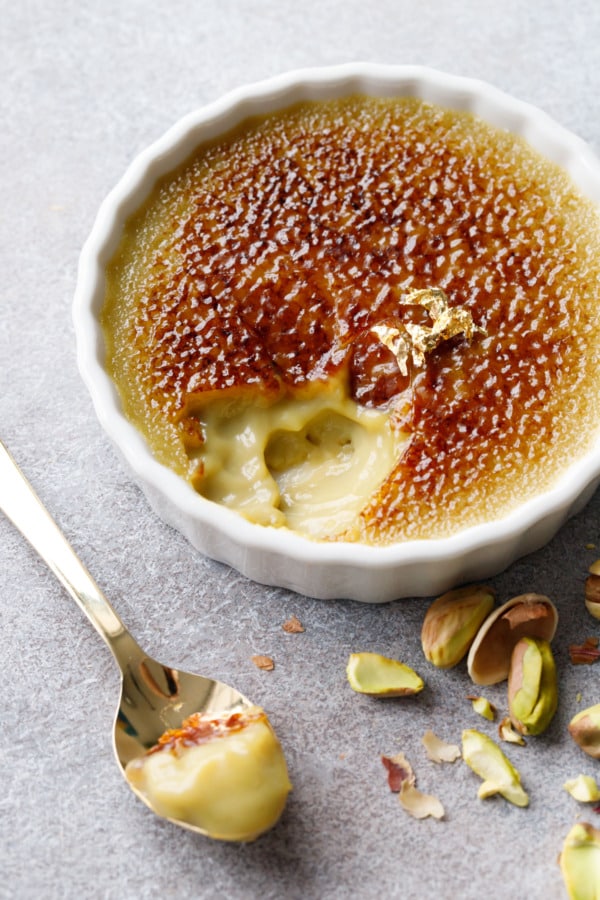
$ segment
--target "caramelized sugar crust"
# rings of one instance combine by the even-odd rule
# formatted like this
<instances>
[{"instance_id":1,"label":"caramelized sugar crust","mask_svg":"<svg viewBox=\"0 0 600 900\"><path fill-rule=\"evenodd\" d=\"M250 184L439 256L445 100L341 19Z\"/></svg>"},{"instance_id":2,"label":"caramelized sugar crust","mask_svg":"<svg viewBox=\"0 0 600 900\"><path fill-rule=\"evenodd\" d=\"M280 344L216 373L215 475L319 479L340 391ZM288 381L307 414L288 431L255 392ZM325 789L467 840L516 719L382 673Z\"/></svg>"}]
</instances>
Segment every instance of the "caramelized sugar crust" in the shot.
<instances>
[{"instance_id":1,"label":"caramelized sugar crust","mask_svg":"<svg viewBox=\"0 0 600 900\"><path fill-rule=\"evenodd\" d=\"M414 288L444 288L452 305L463 305L485 331L469 342L459 336L435 349L424 368L411 372L410 444L347 538L379 543L411 538L442 536L499 515L550 485L566 462L585 451L598 419L599 365L597 340L600 245L598 211L576 193L566 176L520 141L470 116L408 100L355 99L302 105L264 120L252 120L220 144L202 149L178 173L158 185L145 208L128 223L120 248L109 268L104 322L111 370L130 416L148 437L158 456L186 474L187 462L179 432L214 394L250 390L267 400L346 370L352 395L360 402L381 407L407 386L390 352L373 338L369 328L388 317L405 321L416 312L401 305L402 296Z\"/></svg>"},{"instance_id":2,"label":"caramelized sugar crust","mask_svg":"<svg viewBox=\"0 0 600 900\"><path fill-rule=\"evenodd\" d=\"M165 731L159 738L157 743L147 751L147 755L163 751L169 751L180 752L186 747L194 746L228 736L258 722L267 722L266 714L257 707L243 713L233 713L227 716L211 716L199 713L195 713L183 720L181 727Z\"/></svg>"}]
</instances>

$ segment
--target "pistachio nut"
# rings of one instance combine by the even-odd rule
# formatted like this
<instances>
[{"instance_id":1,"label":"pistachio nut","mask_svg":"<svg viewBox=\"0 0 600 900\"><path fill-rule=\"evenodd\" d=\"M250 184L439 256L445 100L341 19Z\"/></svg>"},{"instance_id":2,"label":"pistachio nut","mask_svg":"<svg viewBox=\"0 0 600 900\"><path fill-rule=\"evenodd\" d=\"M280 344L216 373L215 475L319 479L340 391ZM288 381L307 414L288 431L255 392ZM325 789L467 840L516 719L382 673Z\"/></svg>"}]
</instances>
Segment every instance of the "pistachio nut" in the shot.
<instances>
[{"instance_id":1,"label":"pistachio nut","mask_svg":"<svg viewBox=\"0 0 600 900\"><path fill-rule=\"evenodd\" d=\"M559 861L564 881L570 900L592 900L600 896L600 831L587 823L577 823L570 830L564 842Z\"/></svg>"},{"instance_id":2,"label":"pistachio nut","mask_svg":"<svg viewBox=\"0 0 600 900\"><path fill-rule=\"evenodd\" d=\"M596 560L589 568L589 574L585 584L585 605L590 614L594 617L600 619L600 560Z\"/></svg>"},{"instance_id":3,"label":"pistachio nut","mask_svg":"<svg viewBox=\"0 0 600 900\"><path fill-rule=\"evenodd\" d=\"M436 599L427 610L422 626L421 637L423 651L428 661L441 668L449 668L458 664L466 654L480 627L491 611L495 602L495 595L491 588L476 585L451 590Z\"/></svg>"},{"instance_id":4,"label":"pistachio nut","mask_svg":"<svg viewBox=\"0 0 600 900\"><path fill-rule=\"evenodd\" d=\"M482 800L498 793L510 802L520 807L528 806L529 800L528 795L522 786L519 773L494 741L486 735L474 729L463 730L462 740L464 760L469 766L483 781L477 794Z\"/></svg>"},{"instance_id":5,"label":"pistachio nut","mask_svg":"<svg viewBox=\"0 0 600 900\"><path fill-rule=\"evenodd\" d=\"M473 696L471 695L467 697L472 703L473 710L484 718L490 721L495 721L497 713L496 707L486 698L482 696Z\"/></svg>"},{"instance_id":6,"label":"pistachio nut","mask_svg":"<svg viewBox=\"0 0 600 900\"><path fill-rule=\"evenodd\" d=\"M595 779L591 776L581 774L575 778L567 781L563 786L564 788L572 797L580 802L595 802L600 801L600 789Z\"/></svg>"},{"instance_id":7,"label":"pistachio nut","mask_svg":"<svg viewBox=\"0 0 600 900\"><path fill-rule=\"evenodd\" d=\"M414 670L401 662L372 652L351 653L347 666L347 677L350 685L354 691L372 696L389 697L408 695L417 693L423 689L425 683Z\"/></svg>"},{"instance_id":8,"label":"pistachio nut","mask_svg":"<svg viewBox=\"0 0 600 900\"><path fill-rule=\"evenodd\" d=\"M467 665L469 674L474 683L482 685L494 684L505 680L508 676L512 652L519 639L524 636L542 638L547 641L553 640L558 620L558 613L552 601L544 595L528 593L513 598L491 612L481 627L469 651Z\"/></svg>"},{"instance_id":9,"label":"pistachio nut","mask_svg":"<svg viewBox=\"0 0 600 900\"><path fill-rule=\"evenodd\" d=\"M536 735L542 733L549 725L556 711L558 703L558 689L555 662L549 642L538 638L523 637L517 643L512 653L508 684L508 700L510 716L516 730L525 735Z\"/></svg>"},{"instance_id":10,"label":"pistachio nut","mask_svg":"<svg viewBox=\"0 0 600 900\"><path fill-rule=\"evenodd\" d=\"M600 759L600 703L583 710L574 716L571 720L568 726L569 733L573 739L583 751L593 758Z\"/></svg>"}]
</instances>

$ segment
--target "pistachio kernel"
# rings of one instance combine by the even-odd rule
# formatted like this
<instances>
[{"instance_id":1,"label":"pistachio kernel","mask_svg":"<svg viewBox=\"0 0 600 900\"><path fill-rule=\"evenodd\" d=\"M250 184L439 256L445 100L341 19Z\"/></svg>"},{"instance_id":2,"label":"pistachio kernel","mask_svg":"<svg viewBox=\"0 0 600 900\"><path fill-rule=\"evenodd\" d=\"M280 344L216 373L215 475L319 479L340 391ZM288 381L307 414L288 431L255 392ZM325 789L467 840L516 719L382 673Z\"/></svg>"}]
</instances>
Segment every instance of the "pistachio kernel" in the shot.
<instances>
[{"instance_id":1,"label":"pistachio kernel","mask_svg":"<svg viewBox=\"0 0 600 900\"><path fill-rule=\"evenodd\" d=\"M593 758L600 759L600 704L597 704L581 711L572 718L568 726L568 731L573 739L583 751Z\"/></svg>"},{"instance_id":2,"label":"pistachio kernel","mask_svg":"<svg viewBox=\"0 0 600 900\"><path fill-rule=\"evenodd\" d=\"M391 697L415 694L421 691L424 686L424 682L414 670L401 662L372 652L351 653L347 666L347 677L350 685L354 691L372 696L385 697Z\"/></svg>"},{"instance_id":3,"label":"pistachio kernel","mask_svg":"<svg viewBox=\"0 0 600 900\"><path fill-rule=\"evenodd\" d=\"M494 741L486 735L474 729L464 730L462 735L463 751L463 758L469 766L483 781L477 794L482 800L496 794L500 794L511 803L520 807L526 807L529 802L528 795L522 786L519 773Z\"/></svg>"},{"instance_id":4,"label":"pistachio kernel","mask_svg":"<svg viewBox=\"0 0 600 900\"><path fill-rule=\"evenodd\" d=\"M495 595L491 588L475 585L451 590L435 600L427 610L423 623L421 635L423 651L428 661L441 668L449 668L458 664L467 653L480 627L494 607Z\"/></svg>"},{"instance_id":5,"label":"pistachio kernel","mask_svg":"<svg viewBox=\"0 0 600 900\"><path fill-rule=\"evenodd\" d=\"M577 823L570 830L564 842L559 862L566 889L571 900L592 900L600 895L600 831L587 823Z\"/></svg>"},{"instance_id":6,"label":"pistachio kernel","mask_svg":"<svg viewBox=\"0 0 600 900\"><path fill-rule=\"evenodd\" d=\"M476 696L470 695L466 698L471 701L473 710L478 714L489 721L495 721L497 714L497 709L488 699L482 696Z\"/></svg>"},{"instance_id":7,"label":"pistachio kernel","mask_svg":"<svg viewBox=\"0 0 600 900\"><path fill-rule=\"evenodd\" d=\"M519 640L512 653L508 684L508 700L510 716L516 730L525 735L538 735L547 729L555 713L558 703L558 689L555 662L549 642L541 639L525 637Z\"/></svg>"},{"instance_id":8,"label":"pistachio kernel","mask_svg":"<svg viewBox=\"0 0 600 900\"><path fill-rule=\"evenodd\" d=\"M600 788L593 777L581 774L574 779L569 780L562 786L572 797L580 802L596 802L600 800Z\"/></svg>"}]
</instances>

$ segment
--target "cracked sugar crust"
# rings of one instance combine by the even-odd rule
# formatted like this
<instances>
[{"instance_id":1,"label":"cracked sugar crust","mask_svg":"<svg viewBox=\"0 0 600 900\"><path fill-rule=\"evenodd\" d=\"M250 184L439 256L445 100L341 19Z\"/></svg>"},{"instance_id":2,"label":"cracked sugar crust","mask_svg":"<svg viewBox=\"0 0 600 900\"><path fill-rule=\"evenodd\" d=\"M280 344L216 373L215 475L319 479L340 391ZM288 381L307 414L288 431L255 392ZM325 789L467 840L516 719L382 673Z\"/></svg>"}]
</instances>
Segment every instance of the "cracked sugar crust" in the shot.
<instances>
[{"instance_id":1,"label":"cracked sugar crust","mask_svg":"<svg viewBox=\"0 0 600 900\"><path fill-rule=\"evenodd\" d=\"M215 146L202 149L179 172L158 186L144 209L128 225L120 248L110 267L104 320L112 372L130 415L161 457L182 472L186 461L176 428L179 417L222 392L253 391L265 401L348 369L351 393L362 402L385 405L405 386L390 352L364 338L381 320L412 315L398 303L411 289L442 288L453 306L463 306L486 333L469 342L456 337L431 353L423 370L411 373L410 445L347 537L374 543L445 535L504 513L550 485L567 462L586 450L598 418L599 356L597 343L600 242L597 210L577 193L566 176L519 140L472 117L412 101L355 99L303 105L265 119L253 120Z\"/></svg>"}]
</instances>

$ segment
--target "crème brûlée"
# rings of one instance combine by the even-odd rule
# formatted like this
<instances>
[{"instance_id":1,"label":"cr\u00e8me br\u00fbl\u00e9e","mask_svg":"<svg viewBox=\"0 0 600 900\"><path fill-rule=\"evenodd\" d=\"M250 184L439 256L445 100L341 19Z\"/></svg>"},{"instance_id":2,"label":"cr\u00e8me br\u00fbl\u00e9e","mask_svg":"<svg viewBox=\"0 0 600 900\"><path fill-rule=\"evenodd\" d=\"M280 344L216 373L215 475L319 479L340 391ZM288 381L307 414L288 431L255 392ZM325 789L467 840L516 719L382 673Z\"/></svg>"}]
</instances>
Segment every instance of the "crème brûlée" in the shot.
<instances>
[{"instance_id":1,"label":"cr\u00e8me br\u00fbl\u00e9e","mask_svg":"<svg viewBox=\"0 0 600 900\"><path fill-rule=\"evenodd\" d=\"M600 221L597 207L577 191L567 174L517 137L474 116L409 99L354 98L309 102L247 122L197 151L182 167L158 182L144 206L129 219L108 270L103 321L109 370L119 389L126 414L142 432L158 458L186 478L209 500L231 507L258 524L290 528L312 538L382 544L450 535L475 524L498 519L552 486L566 466L590 448L600 420L600 340L598 330L600 283Z\"/></svg>"},{"instance_id":2,"label":"cr\u00e8me br\u00fbl\u00e9e","mask_svg":"<svg viewBox=\"0 0 600 900\"><path fill-rule=\"evenodd\" d=\"M195 714L187 718L180 728L168 730L144 756L134 758L126 767L126 778L138 793L149 801L153 809L161 815L198 828L214 839L241 842L251 841L275 825L284 810L291 787L283 751L263 709L251 707L243 712L221 715Z\"/></svg>"}]
</instances>

